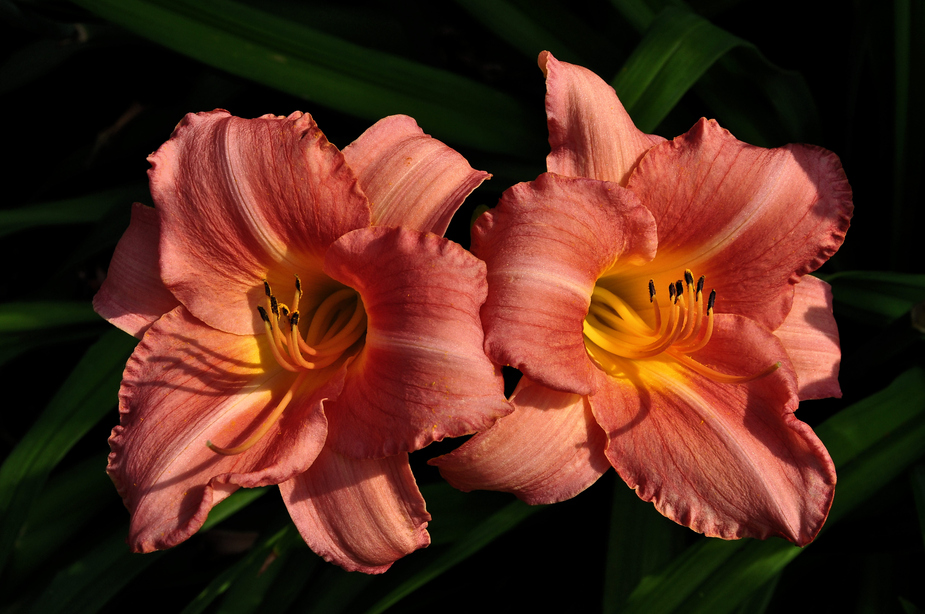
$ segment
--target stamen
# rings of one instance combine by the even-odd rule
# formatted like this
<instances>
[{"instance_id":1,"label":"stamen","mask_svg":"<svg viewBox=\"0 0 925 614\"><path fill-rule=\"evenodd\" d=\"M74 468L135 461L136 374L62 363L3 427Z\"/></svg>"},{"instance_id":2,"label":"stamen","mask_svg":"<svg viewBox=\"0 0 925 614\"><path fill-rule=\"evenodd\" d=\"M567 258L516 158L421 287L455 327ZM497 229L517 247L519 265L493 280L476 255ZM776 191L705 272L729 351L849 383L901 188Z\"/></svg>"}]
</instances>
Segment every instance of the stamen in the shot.
<instances>
[{"instance_id":1,"label":"stamen","mask_svg":"<svg viewBox=\"0 0 925 614\"><path fill-rule=\"evenodd\" d=\"M206 444L212 451L218 454L228 456L240 454L251 448L263 438L266 434L278 421L286 408L305 379L309 372L307 371L301 371L297 377L277 406L255 432L243 443L237 446L230 448L224 448L218 446L207 440Z\"/></svg>"},{"instance_id":2,"label":"stamen","mask_svg":"<svg viewBox=\"0 0 925 614\"><path fill-rule=\"evenodd\" d=\"M706 276L701 276L695 285L693 273L689 269L684 271L683 279L669 284L668 289L669 294L668 319L664 320L656 294L654 280L649 281L648 287L654 325L650 326L628 303L604 288L595 285L587 315L583 323L583 331L587 351L592 360L607 372L613 374L622 370L618 359L645 360L663 355L714 381L733 384L745 383L765 376L780 367L779 362L754 375L736 376L721 373L694 360L690 355L706 347L711 339L714 328L714 310L716 291L712 290L706 304L702 297Z\"/></svg>"},{"instance_id":3,"label":"stamen","mask_svg":"<svg viewBox=\"0 0 925 614\"><path fill-rule=\"evenodd\" d=\"M753 375L745 376L735 376L719 372L704 365L698 362L686 355L670 350L667 353L676 360L699 374L719 383L738 384L745 383L759 379L777 370L781 365L780 361L776 362L760 372Z\"/></svg>"},{"instance_id":4,"label":"stamen","mask_svg":"<svg viewBox=\"0 0 925 614\"><path fill-rule=\"evenodd\" d=\"M277 362L286 370L294 372L299 371L297 367L291 363L289 359L281 353L281 343L277 341L279 338L278 330L275 330L266 312L263 307L258 306L258 311L264 323L271 351Z\"/></svg>"}]
</instances>

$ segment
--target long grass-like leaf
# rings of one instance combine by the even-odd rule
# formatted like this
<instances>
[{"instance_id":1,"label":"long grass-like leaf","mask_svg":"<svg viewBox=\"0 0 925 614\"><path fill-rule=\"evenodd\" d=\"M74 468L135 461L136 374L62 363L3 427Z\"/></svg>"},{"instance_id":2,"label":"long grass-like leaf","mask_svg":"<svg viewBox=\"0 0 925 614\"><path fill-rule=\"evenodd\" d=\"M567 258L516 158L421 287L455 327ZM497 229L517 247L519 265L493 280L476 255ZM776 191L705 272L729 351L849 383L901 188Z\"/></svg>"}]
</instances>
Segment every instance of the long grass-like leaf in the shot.
<instances>
[{"instance_id":1,"label":"long grass-like leaf","mask_svg":"<svg viewBox=\"0 0 925 614\"><path fill-rule=\"evenodd\" d=\"M526 112L514 98L475 81L383 52L365 48L232 0L74 0L77 4L144 37L210 65L340 111L371 120L398 113L413 115L425 130L449 141L489 151L522 155L525 147L542 151L545 136L530 130Z\"/></svg>"},{"instance_id":2,"label":"long grass-like leaf","mask_svg":"<svg viewBox=\"0 0 925 614\"><path fill-rule=\"evenodd\" d=\"M51 471L71 448L86 432L114 407L124 365L135 343L135 339L118 330L113 330L106 333L89 349L35 423L6 459L0 469L0 569L4 566L10 554L15 539L29 510Z\"/></svg>"},{"instance_id":3,"label":"long grass-like leaf","mask_svg":"<svg viewBox=\"0 0 925 614\"><path fill-rule=\"evenodd\" d=\"M816 119L812 99L799 76L782 71L767 62L753 45L714 25L704 18L686 10L669 6L652 21L642 40L612 83L635 123L643 131L652 132L688 91L722 58L724 64L712 75L712 79L736 80L757 86L765 98L761 106L736 104L720 97L711 98L707 101L723 107L716 109L722 120L742 138L764 145L781 130L793 140L815 127ZM767 101L771 102L776 122L770 122L771 132L763 133L767 112L753 118L751 112L767 106ZM706 92L720 91L733 98L747 94L741 88L711 87ZM734 49L742 54L736 57L726 55Z\"/></svg>"}]
</instances>

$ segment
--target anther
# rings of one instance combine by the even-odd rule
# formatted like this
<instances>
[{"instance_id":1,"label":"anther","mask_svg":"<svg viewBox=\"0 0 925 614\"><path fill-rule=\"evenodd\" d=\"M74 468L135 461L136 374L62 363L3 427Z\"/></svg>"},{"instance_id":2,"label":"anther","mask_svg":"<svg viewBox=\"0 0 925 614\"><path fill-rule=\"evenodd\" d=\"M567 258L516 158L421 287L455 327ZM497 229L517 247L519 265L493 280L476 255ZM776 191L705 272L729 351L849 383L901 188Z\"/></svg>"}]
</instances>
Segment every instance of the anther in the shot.
<instances>
[{"instance_id":1,"label":"anther","mask_svg":"<svg viewBox=\"0 0 925 614\"><path fill-rule=\"evenodd\" d=\"M670 301L675 302L676 302L676 298L677 294L676 289L674 284L669 284L668 290L669 292L669 297Z\"/></svg>"},{"instance_id":2,"label":"anther","mask_svg":"<svg viewBox=\"0 0 925 614\"><path fill-rule=\"evenodd\" d=\"M707 311L709 315L713 310L716 298L716 290L712 290L708 300L708 304Z\"/></svg>"},{"instance_id":3,"label":"anther","mask_svg":"<svg viewBox=\"0 0 925 614\"><path fill-rule=\"evenodd\" d=\"M289 317L290 326L294 328L298 327L299 319L300 315L298 311L296 311L291 313Z\"/></svg>"},{"instance_id":4,"label":"anther","mask_svg":"<svg viewBox=\"0 0 925 614\"><path fill-rule=\"evenodd\" d=\"M649 282L648 286L650 298L650 303L654 301L654 299L656 292L654 281L650 279Z\"/></svg>"},{"instance_id":5,"label":"anther","mask_svg":"<svg viewBox=\"0 0 925 614\"><path fill-rule=\"evenodd\" d=\"M264 287L266 296L271 298L272 294L271 289L269 284L267 280L263 280Z\"/></svg>"},{"instance_id":6,"label":"anther","mask_svg":"<svg viewBox=\"0 0 925 614\"><path fill-rule=\"evenodd\" d=\"M279 318L280 314L278 302L275 296L269 295L270 300L271 310L274 315Z\"/></svg>"},{"instance_id":7,"label":"anther","mask_svg":"<svg viewBox=\"0 0 925 614\"><path fill-rule=\"evenodd\" d=\"M684 280L686 284L689 288L693 283L693 275L692 273L689 269L684 271Z\"/></svg>"},{"instance_id":8,"label":"anther","mask_svg":"<svg viewBox=\"0 0 925 614\"><path fill-rule=\"evenodd\" d=\"M696 290L696 294L699 296L702 292L704 287L705 281L705 276L701 276L698 281L697 283Z\"/></svg>"},{"instance_id":9,"label":"anther","mask_svg":"<svg viewBox=\"0 0 925 614\"><path fill-rule=\"evenodd\" d=\"M270 324L270 320L268 314L267 314L265 309L261 306L257 306L257 309L263 321Z\"/></svg>"},{"instance_id":10,"label":"anther","mask_svg":"<svg viewBox=\"0 0 925 614\"><path fill-rule=\"evenodd\" d=\"M683 293L684 288L681 280L677 280L675 284L676 293L679 298Z\"/></svg>"}]
</instances>

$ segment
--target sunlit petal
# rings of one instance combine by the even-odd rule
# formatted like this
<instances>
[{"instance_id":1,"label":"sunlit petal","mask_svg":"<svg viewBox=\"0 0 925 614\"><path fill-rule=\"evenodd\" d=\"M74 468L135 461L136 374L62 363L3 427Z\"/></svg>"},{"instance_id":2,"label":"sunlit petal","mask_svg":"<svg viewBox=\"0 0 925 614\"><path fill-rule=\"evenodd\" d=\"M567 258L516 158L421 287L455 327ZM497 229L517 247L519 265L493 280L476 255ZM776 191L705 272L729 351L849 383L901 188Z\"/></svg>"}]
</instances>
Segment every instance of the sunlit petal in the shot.
<instances>
[{"instance_id":1,"label":"sunlit petal","mask_svg":"<svg viewBox=\"0 0 925 614\"><path fill-rule=\"evenodd\" d=\"M382 459L357 460L342 456L326 448L316 459L309 470L280 485L283 498L292 518L308 545L326 560L337 564L349 571L362 571L368 573L383 573L396 560L431 543L426 528L430 518L409 466L406 454L401 454Z\"/></svg>"},{"instance_id":2,"label":"sunlit petal","mask_svg":"<svg viewBox=\"0 0 925 614\"><path fill-rule=\"evenodd\" d=\"M781 326L775 331L775 335L782 341L795 368L799 385L800 400L834 397L841 397L841 391L838 379L841 356L838 330L832 311L832 293L829 284L807 274L795 288L793 307Z\"/></svg>"},{"instance_id":3,"label":"sunlit petal","mask_svg":"<svg viewBox=\"0 0 925 614\"><path fill-rule=\"evenodd\" d=\"M490 175L486 172L473 170L459 153L423 132L412 118L399 115L380 120L343 151L349 166L356 172L359 183L369 199L373 225L398 226L443 235L453 215L468 195Z\"/></svg>"},{"instance_id":4,"label":"sunlit petal","mask_svg":"<svg viewBox=\"0 0 925 614\"><path fill-rule=\"evenodd\" d=\"M484 429L511 410L503 398L503 383L497 368L487 359L482 348L483 335L478 312L486 293L483 263L456 244L436 236L403 229L370 228L347 234L329 250L325 268L332 277L360 291L370 321L363 351L350 366L346 387L328 413L330 424L329 444L342 453L357 457L377 457L411 451L448 436L458 436Z\"/></svg>"},{"instance_id":5,"label":"sunlit petal","mask_svg":"<svg viewBox=\"0 0 925 614\"><path fill-rule=\"evenodd\" d=\"M511 399L516 411L509 416L500 419L494 427L473 437L458 449L430 462L440 468L441 475L455 487L465 491L483 489L509 491L530 504L548 504L571 498L595 482L611 466L604 454L606 438L591 413L587 397L553 390L523 378Z\"/></svg>"},{"instance_id":6,"label":"sunlit petal","mask_svg":"<svg viewBox=\"0 0 925 614\"><path fill-rule=\"evenodd\" d=\"M240 486L251 487L280 483L305 470L318 454L325 439L326 423L322 409L325 400L336 396L343 384L343 374L329 379L319 386L304 386L272 431L242 455L220 456L207 447L209 440L224 445L236 445L258 428L293 383L294 376L276 366L267 349L265 337L232 335L207 327L179 307L159 319L145 335L126 366L120 397L121 424L113 430L108 471L132 514L129 542L134 551L148 551L170 547L186 539L200 527L210 509Z\"/></svg>"},{"instance_id":7,"label":"sunlit petal","mask_svg":"<svg viewBox=\"0 0 925 614\"><path fill-rule=\"evenodd\" d=\"M177 300L162 282L158 260L159 220L157 212L152 208L135 202L132 209L131 223L116 247L107 275L98 293L94 296L93 305L96 312L122 330L140 338L152 323L179 304Z\"/></svg>"}]
</instances>

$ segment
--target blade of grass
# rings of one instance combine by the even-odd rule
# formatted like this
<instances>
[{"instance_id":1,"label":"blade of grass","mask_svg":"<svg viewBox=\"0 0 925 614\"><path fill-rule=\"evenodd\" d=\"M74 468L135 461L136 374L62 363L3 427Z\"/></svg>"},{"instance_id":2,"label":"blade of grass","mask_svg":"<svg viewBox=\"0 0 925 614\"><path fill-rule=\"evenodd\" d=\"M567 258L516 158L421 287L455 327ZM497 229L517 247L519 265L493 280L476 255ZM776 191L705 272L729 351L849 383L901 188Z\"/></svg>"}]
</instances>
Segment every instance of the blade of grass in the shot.
<instances>
[{"instance_id":1,"label":"blade of grass","mask_svg":"<svg viewBox=\"0 0 925 614\"><path fill-rule=\"evenodd\" d=\"M415 117L425 130L449 141L489 151L521 155L531 148L541 151L545 147L544 136L529 128L528 114L514 98L477 82L403 58L356 45L232 0L213 0L207 3L190 0L73 0L77 4L144 37L210 65L340 111L371 120L399 112Z\"/></svg>"},{"instance_id":2,"label":"blade of grass","mask_svg":"<svg viewBox=\"0 0 925 614\"><path fill-rule=\"evenodd\" d=\"M0 470L0 570L5 565L28 512L51 471L78 440L109 411L114 407L124 365L137 340L118 330L111 330L104 334L86 353L34 424L5 460Z\"/></svg>"},{"instance_id":3,"label":"blade of grass","mask_svg":"<svg viewBox=\"0 0 925 614\"><path fill-rule=\"evenodd\" d=\"M463 536L438 556L431 560L427 567L400 584L367 610L367 614L378 614L387 610L406 596L480 550L506 532L516 526L526 518L543 507L530 506L518 500L505 506L483 521L467 534Z\"/></svg>"},{"instance_id":4,"label":"blade of grass","mask_svg":"<svg viewBox=\"0 0 925 614\"><path fill-rule=\"evenodd\" d=\"M53 225L65 225L97 222L104 218L110 211L145 196L144 191L135 186L127 186L72 199L37 203L12 209L0 210L0 238L25 229Z\"/></svg>"},{"instance_id":5,"label":"blade of grass","mask_svg":"<svg viewBox=\"0 0 925 614\"><path fill-rule=\"evenodd\" d=\"M720 82L706 89L707 102L719 106L719 117L741 137L762 145L775 138L781 127L790 140L797 140L818 124L812 98L801 78L796 74L783 71L769 63L753 45L727 32L700 16L681 8L669 6L652 20L642 40L612 83L637 126L645 132L652 132L690 89L718 63L717 70L711 72L711 80L740 81L738 88L723 87ZM736 97L748 95L741 87L741 82L749 82L761 91L762 106L736 104ZM724 97L710 96L715 91L725 92ZM753 111L767 106L771 106L758 114ZM726 100L729 91L733 100ZM734 49L738 55L729 55Z\"/></svg>"},{"instance_id":6,"label":"blade of grass","mask_svg":"<svg viewBox=\"0 0 925 614\"><path fill-rule=\"evenodd\" d=\"M54 327L58 327L91 322L97 323L101 321L90 303L86 301L41 301L39 302L15 302L0 304L0 335L31 331L39 331Z\"/></svg>"},{"instance_id":7,"label":"blade of grass","mask_svg":"<svg viewBox=\"0 0 925 614\"><path fill-rule=\"evenodd\" d=\"M549 50L560 60L582 64L586 63L569 45L517 7L505 0L455 0L459 5L487 28L494 32L497 36L529 58L535 58L541 50Z\"/></svg>"}]
</instances>

